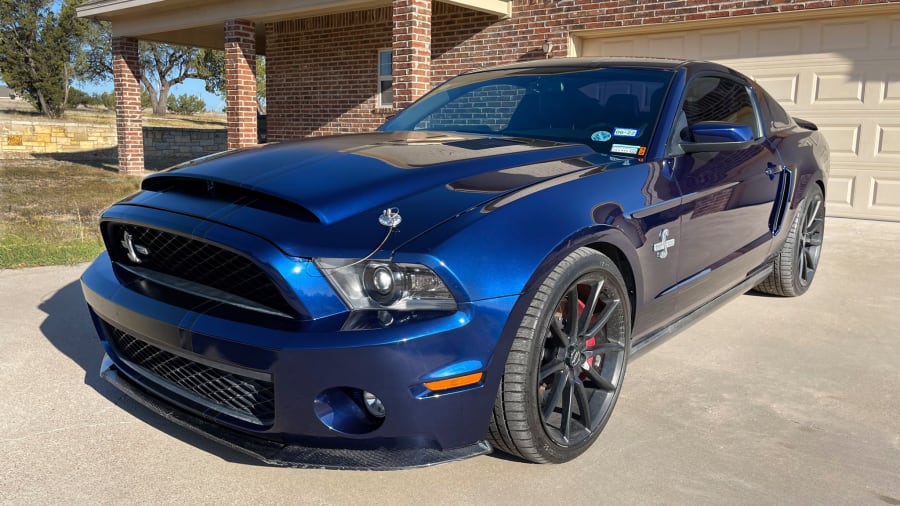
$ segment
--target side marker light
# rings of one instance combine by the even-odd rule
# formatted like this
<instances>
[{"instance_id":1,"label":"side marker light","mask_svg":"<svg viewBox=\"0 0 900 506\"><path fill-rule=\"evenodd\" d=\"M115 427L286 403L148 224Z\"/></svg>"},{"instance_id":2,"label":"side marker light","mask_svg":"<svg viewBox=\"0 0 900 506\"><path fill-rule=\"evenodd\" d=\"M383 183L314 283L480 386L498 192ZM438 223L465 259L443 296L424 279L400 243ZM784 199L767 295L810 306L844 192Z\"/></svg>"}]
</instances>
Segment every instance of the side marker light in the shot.
<instances>
[{"instance_id":1,"label":"side marker light","mask_svg":"<svg viewBox=\"0 0 900 506\"><path fill-rule=\"evenodd\" d=\"M479 372L471 374L447 379L424 383L424 386L430 390L435 391L446 390L474 384L480 382L483 376L483 372Z\"/></svg>"}]
</instances>

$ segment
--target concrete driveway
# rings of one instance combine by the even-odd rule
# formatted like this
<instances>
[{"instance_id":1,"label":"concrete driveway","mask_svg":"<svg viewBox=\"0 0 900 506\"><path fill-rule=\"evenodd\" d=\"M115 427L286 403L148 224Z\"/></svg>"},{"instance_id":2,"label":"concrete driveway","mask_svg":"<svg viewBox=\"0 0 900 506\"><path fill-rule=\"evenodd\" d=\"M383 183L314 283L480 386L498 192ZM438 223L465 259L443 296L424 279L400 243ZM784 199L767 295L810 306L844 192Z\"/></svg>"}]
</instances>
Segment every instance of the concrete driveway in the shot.
<instances>
[{"instance_id":1,"label":"concrete driveway","mask_svg":"<svg viewBox=\"0 0 900 506\"><path fill-rule=\"evenodd\" d=\"M102 351L89 324L77 279L85 266L0 271L0 504L182 504L186 503L391 504L612 504L635 503L724 504L900 504L900 223L827 220L826 245L816 282L807 295L793 300L746 294L630 364L620 402L600 441L577 461L557 466L532 465L497 456L485 456L433 468L388 472L302 470L266 467L164 421L118 393L97 376Z\"/></svg>"}]
</instances>

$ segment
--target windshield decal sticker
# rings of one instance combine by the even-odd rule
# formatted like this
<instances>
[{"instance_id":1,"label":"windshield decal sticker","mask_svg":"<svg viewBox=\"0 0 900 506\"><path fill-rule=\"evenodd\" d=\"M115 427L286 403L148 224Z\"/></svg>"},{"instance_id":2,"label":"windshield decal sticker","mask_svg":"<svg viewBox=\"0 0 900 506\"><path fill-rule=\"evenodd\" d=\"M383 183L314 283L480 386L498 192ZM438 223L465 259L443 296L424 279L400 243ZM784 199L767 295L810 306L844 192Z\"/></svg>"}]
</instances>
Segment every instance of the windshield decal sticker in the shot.
<instances>
[{"instance_id":1,"label":"windshield decal sticker","mask_svg":"<svg viewBox=\"0 0 900 506\"><path fill-rule=\"evenodd\" d=\"M591 140L597 142L606 142L610 140L612 136L608 131L595 131L591 136Z\"/></svg>"},{"instance_id":2,"label":"windshield decal sticker","mask_svg":"<svg viewBox=\"0 0 900 506\"><path fill-rule=\"evenodd\" d=\"M617 144L613 144L610 150L611 153L628 154L638 154L640 146L633 145Z\"/></svg>"},{"instance_id":3,"label":"windshield decal sticker","mask_svg":"<svg viewBox=\"0 0 900 506\"><path fill-rule=\"evenodd\" d=\"M634 138L639 137L640 133L640 128L620 128L618 127L614 129L613 136L619 137L623 137Z\"/></svg>"}]
</instances>

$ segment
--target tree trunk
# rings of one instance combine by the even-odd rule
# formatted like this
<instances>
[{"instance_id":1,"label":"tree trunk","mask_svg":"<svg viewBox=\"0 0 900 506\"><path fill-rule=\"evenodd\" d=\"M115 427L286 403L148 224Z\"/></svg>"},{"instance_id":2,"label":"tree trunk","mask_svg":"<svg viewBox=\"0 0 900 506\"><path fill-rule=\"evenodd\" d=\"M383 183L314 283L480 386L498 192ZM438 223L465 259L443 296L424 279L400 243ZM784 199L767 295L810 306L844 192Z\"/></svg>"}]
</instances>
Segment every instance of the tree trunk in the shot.
<instances>
[{"instance_id":1,"label":"tree trunk","mask_svg":"<svg viewBox=\"0 0 900 506\"><path fill-rule=\"evenodd\" d=\"M49 108L46 100L41 89L37 89L37 98L41 112L49 118L53 119L53 112ZM39 74L33 60L32 52L29 48L25 51L28 62L28 66L33 80L37 81Z\"/></svg>"},{"instance_id":2,"label":"tree trunk","mask_svg":"<svg viewBox=\"0 0 900 506\"><path fill-rule=\"evenodd\" d=\"M141 80L148 94L150 101L153 116L165 116L167 113L167 104L169 85L165 83L161 85L159 90L157 90L151 81L145 77Z\"/></svg>"},{"instance_id":3,"label":"tree trunk","mask_svg":"<svg viewBox=\"0 0 900 506\"><path fill-rule=\"evenodd\" d=\"M151 107L155 114L158 107L157 105L158 99L156 89L148 79L142 77L141 81L148 95L150 101Z\"/></svg>"},{"instance_id":4,"label":"tree trunk","mask_svg":"<svg viewBox=\"0 0 900 506\"><path fill-rule=\"evenodd\" d=\"M37 90L37 96L39 104L40 104L41 110L47 117L53 119L54 117L53 111L51 111L41 90Z\"/></svg>"},{"instance_id":5,"label":"tree trunk","mask_svg":"<svg viewBox=\"0 0 900 506\"><path fill-rule=\"evenodd\" d=\"M168 97L170 85L166 82L162 82L160 86L157 103L154 108L154 115L159 116L165 116L167 112Z\"/></svg>"}]
</instances>

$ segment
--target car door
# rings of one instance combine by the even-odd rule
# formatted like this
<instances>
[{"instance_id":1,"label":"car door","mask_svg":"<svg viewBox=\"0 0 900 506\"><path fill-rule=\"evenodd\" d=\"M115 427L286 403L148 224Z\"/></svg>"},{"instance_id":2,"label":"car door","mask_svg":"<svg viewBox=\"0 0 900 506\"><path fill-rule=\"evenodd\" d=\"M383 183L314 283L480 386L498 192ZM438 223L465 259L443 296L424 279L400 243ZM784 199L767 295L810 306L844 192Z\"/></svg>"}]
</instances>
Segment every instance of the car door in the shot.
<instances>
[{"instance_id":1,"label":"car door","mask_svg":"<svg viewBox=\"0 0 900 506\"><path fill-rule=\"evenodd\" d=\"M688 81L670 147L674 164L673 173L683 195L683 210L680 237L676 238L679 257L677 272L680 309L684 312L696 307L740 282L752 271L766 261L772 236L771 223L780 180L776 174L781 167L777 152L764 136L757 103L748 84L734 76L722 74L701 74ZM739 149L685 153L681 146L683 141L691 141L690 128L697 123L711 121L750 126L755 140Z\"/></svg>"}]
</instances>

